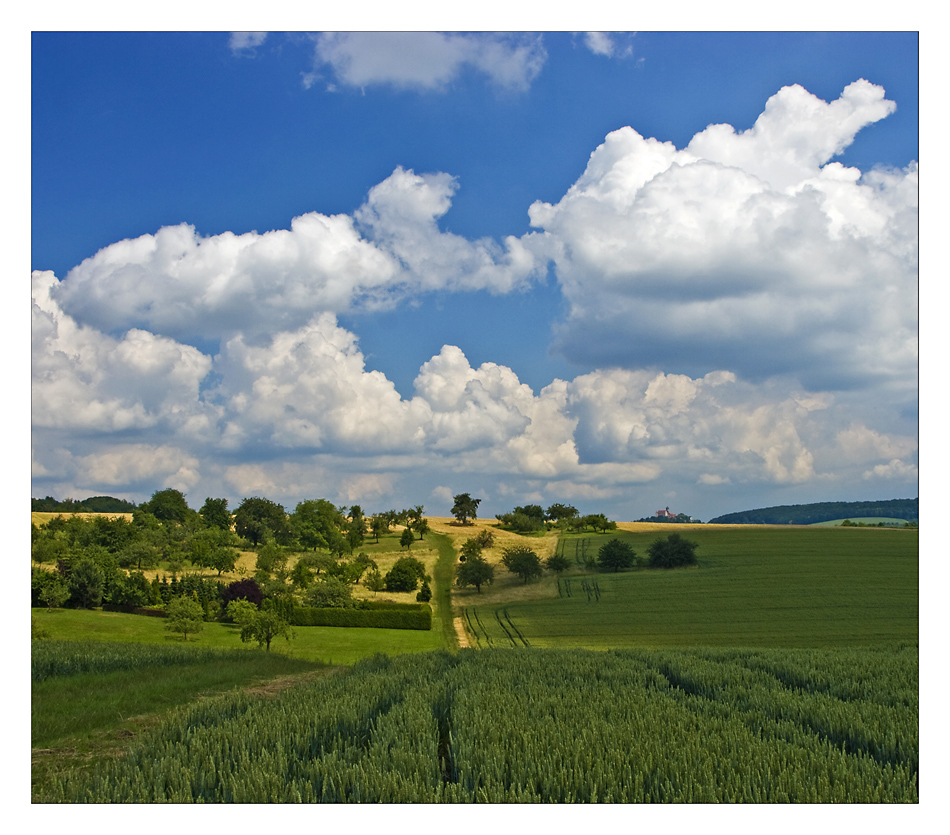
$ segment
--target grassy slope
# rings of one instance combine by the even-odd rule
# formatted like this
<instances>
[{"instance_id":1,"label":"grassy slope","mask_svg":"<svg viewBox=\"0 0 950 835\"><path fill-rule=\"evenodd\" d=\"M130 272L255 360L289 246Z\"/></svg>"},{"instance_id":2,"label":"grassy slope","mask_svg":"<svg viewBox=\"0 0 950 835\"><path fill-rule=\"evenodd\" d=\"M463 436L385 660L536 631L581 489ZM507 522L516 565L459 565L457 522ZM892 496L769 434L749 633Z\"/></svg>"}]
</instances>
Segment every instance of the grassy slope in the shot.
<instances>
[{"instance_id":1,"label":"grassy slope","mask_svg":"<svg viewBox=\"0 0 950 835\"><path fill-rule=\"evenodd\" d=\"M496 619L496 611L507 614L533 646L608 648L615 647L760 646L814 647L856 645L918 639L918 590L917 531L894 530L767 527L717 528L682 531L699 544L700 567L670 571L630 571L617 574L589 573L576 568L562 578L571 580L572 598L557 598L556 580L547 577L541 583L552 596L545 600L519 601L478 607L481 622L498 647L510 642ZM655 530L620 534L641 554L657 534ZM589 598L580 585L597 581L601 599ZM467 603L479 603L469 595ZM606 538L596 538L598 547Z\"/></svg>"}]
</instances>

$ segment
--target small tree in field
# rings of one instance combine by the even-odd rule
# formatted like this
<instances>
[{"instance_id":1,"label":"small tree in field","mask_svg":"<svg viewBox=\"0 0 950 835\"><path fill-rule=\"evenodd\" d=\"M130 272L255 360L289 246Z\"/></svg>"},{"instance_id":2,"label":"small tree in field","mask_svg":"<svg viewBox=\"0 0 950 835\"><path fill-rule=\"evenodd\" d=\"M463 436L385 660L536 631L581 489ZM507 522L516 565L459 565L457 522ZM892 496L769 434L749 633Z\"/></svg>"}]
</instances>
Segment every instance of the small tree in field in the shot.
<instances>
[{"instance_id":1,"label":"small tree in field","mask_svg":"<svg viewBox=\"0 0 950 835\"><path fill-rule=\"evenodd\" d=\"M697 564L697 559L694 553L699 544L685 539L678 534L670 534L665 541L661 538L654 541L648 549L649 557L649 564L651 568L672 568Z\"/></svg>"},{"instance_id":2,"label":"small tree in field","mask_svg":"<svg viewBox=\"0 0 950 835\"><path fill-rule=\"evenodd\" d=\"M400 540L400 545L407 548L407 550L411 550L411 547L414 541L414 536L411 527L406 526L402 534Z\"/></svg>"},{"instance_id":3,"label":"small tree in field","mask_svg":"<svg viewBox=\"0 0 950 835\"><path fill-rule=\"evenodd\" d=\"M194 599L182 596L175 598L168 604L165 629L182 634L183 640L187 641L188 634L196 634L202 630L203 624L204 611L200 604Z\"/></svg>"},{"instance_id":4,"label":"small tree in field","mask_svg":"<svg viewBox=\"0 0 950 835\"><path fill-rule=\"evenodd\" d=\"M480 593L482 584L492 584L494 577L494 568L479 555L474 556L459 564L456 570L456 585L463 588L470 585L475 586L478 593Z\"/></svg>"},{"instance_id":5,"label":"small tree in field","mask_svg":"<svg viewBox=\"0 0 950 835\"><path fill-rule=\"evenodd\" d=\"M39 599L51 610L54 608L62 608L65 603L69 598L70 594L69 588L65 580L58 576L54 576L39 592Z\"/></svg>"},{"instance_id":6,"label":"small tree in field","mask_svg":"<svg viewBox=\"0 0 950 835\"><path fill-rule=\"evenodd\" d=\"M462 525L468 524L469 517L473 520L477 518L477 509L481 499L474 499L467 493L454 495L454 503L451 512Z\"/></svg>"},{"instance_id":7,"label":"small tree in field","mask_svg":"<svg viewBox=\"0 0 950 835\"><path fill-rule=\"evenodd\" d=\"M636 554L630 545L618 539L612 539L599 548L597 562L601 569L617 572L623 568L631 568L636 562Z\"/></svg>"},{"instance_id":8,"label":"small tree in field","mask_svg":"<svg viewBox=\"0 0 950 835\"><path fill-rule=\"evenodd\" d=\"M541 577L543 573L540 560L536 552L526 546L515 546L503 550L502 562L508 570L522 578L525 584L532 578Z\"/></svg>"},{"instance_id":9,"label":"small tree in field","mask_svg":"<svg viewBox=\"0 0 950 835\"><path fill-rule=\"evenodd\" d=\"M374 595L386 587L385 581L381 573L378 568L373 568L368 571L363 582L364 586L369 590L373 591Z\"/></svg>"},{"instance_id":10,"label":"small tree in field","mask_svg":"<svg viewBox=\"0 0 950 835\"><path fill-rule=\"evenodd\" d=\"M565 556L556 554L547 558L544 563L545 567L550 571L554 571L557 575L570 568L571 562Z\"/></svg>"},{"instance_id":11,"label":"small tree in field","mask_svg":"<svg viewBox=\"0 0 950 835\"><path fill-rule=\"evenodd\" d=\"M283 637L289 642L295 635L288 622L276 612L269 608L264 608L252 613L248 611L241 623L241 640L244 642L257 641L259 648L264 648L269 652L273 639L277 637Z\"/></svg>"}]
</instances>

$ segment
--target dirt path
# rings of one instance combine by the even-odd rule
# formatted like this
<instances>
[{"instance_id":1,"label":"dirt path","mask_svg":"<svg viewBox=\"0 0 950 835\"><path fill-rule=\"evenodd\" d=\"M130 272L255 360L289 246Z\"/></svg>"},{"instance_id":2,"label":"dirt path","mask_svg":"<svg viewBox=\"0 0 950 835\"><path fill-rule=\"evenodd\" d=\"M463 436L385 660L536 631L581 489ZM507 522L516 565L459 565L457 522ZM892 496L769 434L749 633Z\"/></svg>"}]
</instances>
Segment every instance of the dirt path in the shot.
<instances>
[{"instance_id":1,"label":"dirt path","mask_svg":"<svg viewBox=\"0 0 950 835\"><path fill-rule=\"evenodd\" d=\"M469 648L470 646L467 634L464 627L463 619L457 616L454 620L454 624L458 639L460 648Z\"/></svg>"}]
</instances>

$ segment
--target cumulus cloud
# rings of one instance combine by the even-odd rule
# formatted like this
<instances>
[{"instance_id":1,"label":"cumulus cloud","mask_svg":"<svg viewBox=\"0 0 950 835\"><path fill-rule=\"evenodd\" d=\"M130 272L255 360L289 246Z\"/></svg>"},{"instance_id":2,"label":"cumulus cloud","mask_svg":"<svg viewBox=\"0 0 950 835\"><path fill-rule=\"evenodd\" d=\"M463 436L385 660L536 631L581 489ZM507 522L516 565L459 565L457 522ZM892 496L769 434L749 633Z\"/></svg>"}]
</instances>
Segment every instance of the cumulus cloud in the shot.
<instances>
[{"instance_id":1,"label":"cumulus cloud","mask_svg":"<svg viewBox=\"0 0 950 835\"><path fill-rule=\"evenodd\" d=\"M533 226L540 229L571 311L556 340L558 348L569 359L592 366L657 367L700 375L713 368L727 368L754 380L781 373L797 375L808 388L819 391L915 378L917 358L917 163L901 171L873 171L865 174L830 160L851 142L858 130L893 111L881 88L862 80L848 86L838 100L827 104L798 86L784 88L769 100L764 113L750 130L738 133L728 125L715 125L696 135L686 148L644 137L629 127L612 132L592 154L586 170L557 204L535 202L528 211Z\"/></svg>"},{"instance_id":2,"label":"cumulus cloud","mask_svg":"<svg viewBox=\"0 0 950 835\"><path fill-rule=\"evenodd\" d=\"M547 56L540 35L486 33L454 34L430 32L323 33L316 37L315 62L318 66L328 65L339 84L360 88L376 84L408 89L442 90L468 67L486 76L498 87L519 91L527 90L542 68Z\"/></svg>"},{"instance_id":3,"label":"cumulus cloud","mask_svg":"<svg viewBox=\"0 0 950 835\"><path fill-rule=\"evenodd\" d=\"M113 338L90 327L81 326L63 312L50 294L58 283L51 272L34 272L32 279L32 426L100 433L157 428L167 431L196 431L212 418L209 408L199 401L199 386L211 368L211 360L195 348L139 329L130 329L120 338Z\"/></svg>"},{"instance_id":4,"label":"cumulus cloud","mask_svg":"<svg viewBox=\"0 0 950 835\"><path fill-rule=\"evenodd\" d=\"M108 246L70 271L64 281L49 288L58 305L79 321L108 332L136 327L182 340L215 339L239 333L253 336L297 328L319 313L392 306L406 295L439 289L505 292L524 285L545 268L526 242L509 235L503 247L490 239L472 241L438 229L437 220L448 211L457 184L446 174L418 174L400 167L387 179L373 188L355 216L310 213L294 218L289 229L201 237L192 225L182 224Z\"/></svg>"}]
</instances>

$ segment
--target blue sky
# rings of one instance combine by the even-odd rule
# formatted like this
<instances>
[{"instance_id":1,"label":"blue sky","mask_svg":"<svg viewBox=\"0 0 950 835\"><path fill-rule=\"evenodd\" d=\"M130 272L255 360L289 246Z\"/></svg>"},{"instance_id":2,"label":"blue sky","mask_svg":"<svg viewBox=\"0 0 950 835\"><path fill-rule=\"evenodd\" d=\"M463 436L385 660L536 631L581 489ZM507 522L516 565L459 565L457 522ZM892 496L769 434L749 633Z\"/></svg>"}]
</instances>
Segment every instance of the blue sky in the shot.
<instances>
[{"instance_id":1,"label":"blue sky","mask_svg":"<svg viewBox=\"0 0 950 835\"><path fill-rule=\"evenodd\" d=\"M917 496L917 244L918 46L916 33L634 33L239 35L206 33L33 33L32 55L33 495L121 495L138 501L166 485L184 490L195 507L207 496L265 495L288 505L319 496L373 510L422 504L434 515L448 514L454 492L481 496L488 517L525 502L566 503L630 520L667 506L701 517L770 504Z\"/></svg>"}]
</instances>

